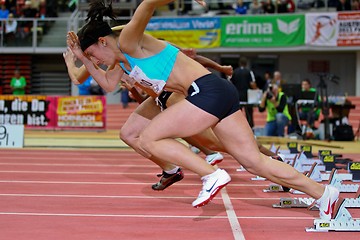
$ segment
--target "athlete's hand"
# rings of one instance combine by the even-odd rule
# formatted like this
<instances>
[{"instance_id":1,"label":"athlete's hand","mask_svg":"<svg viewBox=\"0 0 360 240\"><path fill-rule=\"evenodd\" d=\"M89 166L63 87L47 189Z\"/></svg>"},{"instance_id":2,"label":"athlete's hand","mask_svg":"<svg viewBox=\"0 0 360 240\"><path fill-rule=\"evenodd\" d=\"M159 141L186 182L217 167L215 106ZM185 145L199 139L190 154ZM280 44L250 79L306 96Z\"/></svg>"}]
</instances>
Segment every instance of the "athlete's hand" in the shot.
<instances>
[{"instance_id":1,"label":"athlete's hand","mask_svg":"<svg viewBox=\"0 0 360 240\"><path fill-rule=\"evenodd\" d=\"M184 49L181 49L182 52L189 57L193 59L196 57L197 53L196 54L196 49L192 48L188 48Z\"/></svg>"},{"instance_id":2,"label":"athlete's hand","mask_svg":"<svg viewBox=\"0 0 360 240\"><path fill-rule=\"evenodd\" d=\"M79 40L77 36L73 31L69 31L67 35L67 40L66 40L68 48L72 49L71 50L77 58L82 59L80 58L84 56L84 52L81 49Z\"/></svg>"},{"instance_id":3,"label":"athlete's hand","mask_svg":"<svg viewBox=\"0 0 360 240\"><path fill-rule=\"evenodd\" d=\"M67 66L71 66L74 65L77 59L76 57L69 47L68 47L64 53L63 52L63 57Z\"/></svg>"},{"instance_id":4,"label":"athlete's hand","mask_svg":"<svg viewBox=\"0 0 360 240\"><path fill-rule=\"evenodd\" d=\"M226 65L228 66L221 66L221 71L227 76L231 77L233 74L233 67L230 65Z\"/></svg>"}]
</instances>

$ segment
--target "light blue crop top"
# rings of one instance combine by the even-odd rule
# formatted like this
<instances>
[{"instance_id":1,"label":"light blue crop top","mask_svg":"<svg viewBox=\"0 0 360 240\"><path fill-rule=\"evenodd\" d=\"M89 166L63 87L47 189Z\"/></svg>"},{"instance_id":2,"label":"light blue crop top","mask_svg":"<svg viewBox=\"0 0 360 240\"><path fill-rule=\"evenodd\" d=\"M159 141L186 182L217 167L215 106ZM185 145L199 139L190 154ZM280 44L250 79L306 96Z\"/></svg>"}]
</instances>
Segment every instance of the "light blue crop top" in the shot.
<instances>
[{"instance_id":1,"label":"light blue crop top","mask_svg":"<svg viewBox=\"0 0 360 240\"><path fill-rule=\"evenodd\" d=\"M132 57L125 53L124 54L132 69L131 73L125 68L123 63L120 63L121 67L128 73L130 77L134 78L134 80L145 87L152 88L156 93L160 93L169 77L170 74L174 66L179 49L167 43L166 47L158 53L152 56L145 58L136 58ZM154 81L156 83L156 87L151 84ZM145 79L147 81L141 81Z\"/></svg>"}]
</instances>

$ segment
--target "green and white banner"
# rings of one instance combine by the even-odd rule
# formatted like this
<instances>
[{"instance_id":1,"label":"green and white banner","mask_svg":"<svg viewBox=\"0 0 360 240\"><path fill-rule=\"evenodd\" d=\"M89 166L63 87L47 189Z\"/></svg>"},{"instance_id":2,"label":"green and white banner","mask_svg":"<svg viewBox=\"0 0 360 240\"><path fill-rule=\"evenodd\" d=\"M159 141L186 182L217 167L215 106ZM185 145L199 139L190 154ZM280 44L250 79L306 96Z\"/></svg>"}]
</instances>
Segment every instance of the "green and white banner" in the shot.
<instances>
[{"instance_id":1,"label":"green and white banner","mask_svg":"<svg viewBox=\"0 0 360 240\"><path fill-rule=\"evenodd\" d=\"M221 47L286 47L304 45L305 39L305 19L304 15L293 14L289 15L247 16L223 17L221 19Z\"/></svg>"}]
</instances>

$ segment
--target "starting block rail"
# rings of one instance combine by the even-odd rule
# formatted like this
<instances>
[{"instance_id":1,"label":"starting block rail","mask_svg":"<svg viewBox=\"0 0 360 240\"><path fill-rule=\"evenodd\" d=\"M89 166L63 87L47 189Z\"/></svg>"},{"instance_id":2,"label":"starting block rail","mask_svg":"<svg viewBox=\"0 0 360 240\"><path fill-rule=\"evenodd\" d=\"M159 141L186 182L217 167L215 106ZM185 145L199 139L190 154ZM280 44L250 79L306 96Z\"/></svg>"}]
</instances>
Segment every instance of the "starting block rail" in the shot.
<instances>
[{"instance_id":1,"label":"starting block rail","mask_svg":"<svg viewBox=\"0 0 360 240\"><path fill-rule=\"evenodd\" d=\"M313 227L305 228L306 232L318 232L339 231L360 231L360 220L356 219L353 219L351 215L344 205L345 202L343 198L342 200L339 200L338 206L336 211L335 212L335 216L333 219L327 220L320 219L316 219L315 218Z\"/></svg>"}]
</instances>

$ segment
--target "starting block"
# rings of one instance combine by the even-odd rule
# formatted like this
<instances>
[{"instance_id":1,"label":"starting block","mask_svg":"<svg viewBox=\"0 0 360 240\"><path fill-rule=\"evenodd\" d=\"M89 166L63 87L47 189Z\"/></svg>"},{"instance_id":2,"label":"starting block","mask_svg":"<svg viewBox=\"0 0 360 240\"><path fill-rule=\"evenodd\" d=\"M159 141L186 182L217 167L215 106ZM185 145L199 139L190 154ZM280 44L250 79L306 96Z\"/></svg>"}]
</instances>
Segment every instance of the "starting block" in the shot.
<instances>
[{"instance_id":1,"label":"starting block","mask_svg":"<svg viewBox=\"0 0 360 240\"><path fill-rule=\"evenodd\" d=\"M342 179L337 176L339 176L337 173L337 169L334 168L330 174L329 179L329 185L333 185L335 187L341 192L358 192L359 188L359 185L357 184L342 184Z\"/></svg>"},{"instance_id":2,"label":"starting block","mask_svg":"<svg viewBox=\"0 0 360 240\"><path fill-rule=\"evenodd\" d=\"M309 208L309 210L318 210L318 208L314 206L312 208L312 203L316 200L313 198L280 198L280 200L279 204L273 204L274 209L275 208ZM357 192L354 197L355 198L345 198L344 201L344 207L349 208L360 208L360 187Z\"/></svg>"},{"instance_id":3,"label":"starting block","mask_svg":"<svg viewBox=\"0 0 360 240\"><path fill-rule=\"evenodd\" d=\"M305 228L306 232L318 232L339 231L360 231L360 220L353 219L351 215L347 209L346 208L344 203L345 203L344 199L339 199L337 210L335 211L335 215L333 219L328 220L316 219L314 221L314 225L313 227Z\"/></svg>"}]
</instances>

